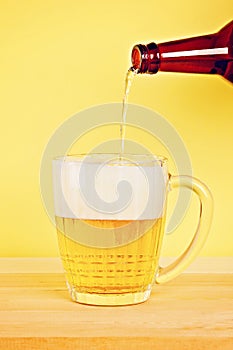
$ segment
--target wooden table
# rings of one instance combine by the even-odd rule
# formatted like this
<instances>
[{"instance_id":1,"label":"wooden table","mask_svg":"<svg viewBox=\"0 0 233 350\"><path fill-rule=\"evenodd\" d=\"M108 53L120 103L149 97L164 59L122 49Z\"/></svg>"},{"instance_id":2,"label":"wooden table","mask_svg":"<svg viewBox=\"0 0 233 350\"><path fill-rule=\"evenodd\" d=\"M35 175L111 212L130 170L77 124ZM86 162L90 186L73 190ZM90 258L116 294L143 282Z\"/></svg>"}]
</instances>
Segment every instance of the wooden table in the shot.
<instances>
[{"instance_id":1,"label":"wooden table","mask_svg":"<svg viewBox=\"0 0 233 350\"><path fill-rule=\"evenodd\" d=\"M0 278L0 350L35 350L39 349L64 350L85 349L108 350L169 350L214 349L233 350L233 279L232 274L184 274L165 285L155 285L151 297L147 302L133 306L113 307L99 307L82 305L71 301L66 288L63 273L1 273Z\"/></svg>"}]
</instances>

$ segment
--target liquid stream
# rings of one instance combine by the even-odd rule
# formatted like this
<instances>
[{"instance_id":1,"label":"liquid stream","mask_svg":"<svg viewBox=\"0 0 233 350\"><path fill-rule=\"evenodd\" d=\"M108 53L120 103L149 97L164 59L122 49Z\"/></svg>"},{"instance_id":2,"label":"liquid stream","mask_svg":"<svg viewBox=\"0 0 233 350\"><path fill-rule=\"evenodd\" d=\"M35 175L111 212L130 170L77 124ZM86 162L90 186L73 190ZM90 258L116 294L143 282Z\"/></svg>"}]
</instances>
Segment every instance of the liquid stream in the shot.
<instances>
[{"instance_id":1,"label":"liquid stream","mask_svg":"<svg viewBox=\"0 0 233 350\"><path fill-rule=\"evenodd\" d=\"M125 88L123 100L122 113L122 119L120 127L120 137L121 141L120 158L121 159L124 153L125 143L126 123L126 119L128 104L128 98L131 86L133 80L135 75L137 74L137 70L131 67L127 72L125 82Z\"/></svg>"}]
</instances>

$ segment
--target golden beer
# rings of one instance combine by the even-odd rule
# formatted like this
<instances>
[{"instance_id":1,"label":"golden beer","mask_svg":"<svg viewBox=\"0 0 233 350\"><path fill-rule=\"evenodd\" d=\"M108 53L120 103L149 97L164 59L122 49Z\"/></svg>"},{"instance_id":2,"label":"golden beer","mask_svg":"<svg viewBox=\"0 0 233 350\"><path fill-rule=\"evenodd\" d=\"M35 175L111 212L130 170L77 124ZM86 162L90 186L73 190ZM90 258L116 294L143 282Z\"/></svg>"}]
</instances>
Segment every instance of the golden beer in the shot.
<instances>
[{"instance_id":1,"label":"golden beer","mask_svg":"<svg viewBox=\"0 0 233 350\"><path fill-rule=\"evenodd\" d=\"M91 303L100 305L100 301L96 302L95 299L101 296L104 304L108 304L112 296L122 294L128 295L128 304L135 302L135 295L146 293L151 289L158 266L159 253L164 229L164 219L160 218L152 220L137 220L133 221L121 220L84 220L91 227L95 227L104 230L108 229L115 230L116 234L122 236L122 234L129 235L131 231L132 237L129 237L130 243L121 245L118 240L116 247L102 248L86 246L70 238L69 233L79 229L80 223L83 220L77 219L58 217L57 215L56 220L59 247L61 256L66 275L67 284L74 300L79 293L79 301L86 302L85 296L93 296ZM139 231L139 238L134 239ZM119 226L122 230L118 233ZM80 300L80 294L84 298ZM134 232L132 236L132 228Z\"/></svg>"},{"instance_id":2,"label":"golden beer","mask_svg":"<svg viewBox=\"0 0 233 350\"><path fill-rule=\"evenodd\" d=\"M144 302L149 298L154 282L163 283L170 280L178 275L193 261L194 257L198 254L206 239L212 216L212 198L209 189L200 181L189 176L171 176L168 172L166 159L148 154L142 155L125 155L103 153L97 154L92 153L87 155L79 155L59 157L53 160L53 186L55 218L60 252L65 271L67 284L72 300L89 305L129 305ZM179 187L187 188L197 194L200 200L200 219L191 243L177 260L165 268L159 266L159 260L164 231L166 212L167 196L170 190Z\"/></svg>"}]
</instances>

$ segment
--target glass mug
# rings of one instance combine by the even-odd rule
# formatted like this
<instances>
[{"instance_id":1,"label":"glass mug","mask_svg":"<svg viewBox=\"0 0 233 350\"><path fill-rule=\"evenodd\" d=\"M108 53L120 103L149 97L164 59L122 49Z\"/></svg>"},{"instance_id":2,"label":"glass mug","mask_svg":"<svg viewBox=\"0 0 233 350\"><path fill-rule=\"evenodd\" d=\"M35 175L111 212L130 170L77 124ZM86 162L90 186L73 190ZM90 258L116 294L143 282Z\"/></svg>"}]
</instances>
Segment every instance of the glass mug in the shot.
<instances>
[{"instance_id":1,"label":"glass mug","mask_svg":"<svg viewBox=\"0 0 233 350\"><path fill-rule=\"evenodd\" d=\"M73 300L81 303L93 305L128 305L144 302L149 298L153 284L166 282L172 279L182 272L195 258L205 242L212 218L212 197L208 188L200 181L189 176L171 176L168 172L166 158L156 156L149 154L144 155L94 154L85 154L63 157L59 157L53 160L53 181L55 216L60 253L65 272L68 289ZM175 262L164 268L159 266L159 260L165 225L167 196L170 190L179 186L188 188L198 195L200 202L199 221L192 240L184 252Z\"/></svg>"}]
</instances>

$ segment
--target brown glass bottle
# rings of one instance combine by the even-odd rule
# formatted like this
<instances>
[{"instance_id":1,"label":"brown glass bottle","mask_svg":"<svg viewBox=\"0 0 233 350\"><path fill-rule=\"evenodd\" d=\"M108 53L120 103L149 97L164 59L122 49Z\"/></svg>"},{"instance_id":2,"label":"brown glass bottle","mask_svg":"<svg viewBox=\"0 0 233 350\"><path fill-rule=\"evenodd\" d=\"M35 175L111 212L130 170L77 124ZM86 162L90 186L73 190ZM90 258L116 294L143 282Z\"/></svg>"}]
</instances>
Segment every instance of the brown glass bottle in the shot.
<instances>
[{"instance_id":1,"label":"brown glass bottle","mask_svg":"<svg viewBox=\"0 0 233 350\"><path fill-rule=\"evenodd\" d=\"M194 73L215 74L219 74L231 82L233 82L233 21L231 21L218 32L214 34L207 35L172 41L158 44L152 43L145 45L140 44L133 47L132 54L132 61L133 69L136 69L138 73L145 73L154 74L160 71Z\"/></svg>"}]
</instances>

